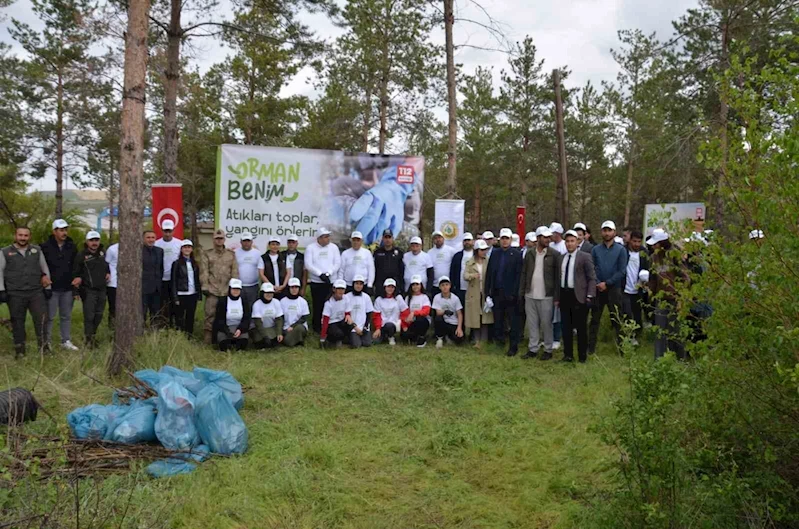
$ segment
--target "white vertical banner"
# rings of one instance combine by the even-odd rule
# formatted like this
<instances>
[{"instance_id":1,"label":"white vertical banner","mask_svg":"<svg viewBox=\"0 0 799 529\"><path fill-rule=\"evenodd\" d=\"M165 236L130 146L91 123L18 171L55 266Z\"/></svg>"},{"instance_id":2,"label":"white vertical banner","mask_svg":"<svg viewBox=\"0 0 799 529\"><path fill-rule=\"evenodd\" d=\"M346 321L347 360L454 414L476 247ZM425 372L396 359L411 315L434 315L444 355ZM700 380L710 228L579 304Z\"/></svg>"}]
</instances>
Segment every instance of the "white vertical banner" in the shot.
<instances>
[{"instance_id":1,"label":"white vertical banner","mask_svg":"<svg viewBox=\"0 0 799 529\"><path fill-rule=\"evenodd\" d=\"M437 230L443 233L446 244L455 248L461 249L464 230L464 214L465 200L459 200L437 199L435 203L435 212L434 231Z\"/></svg>"}]
</instances>

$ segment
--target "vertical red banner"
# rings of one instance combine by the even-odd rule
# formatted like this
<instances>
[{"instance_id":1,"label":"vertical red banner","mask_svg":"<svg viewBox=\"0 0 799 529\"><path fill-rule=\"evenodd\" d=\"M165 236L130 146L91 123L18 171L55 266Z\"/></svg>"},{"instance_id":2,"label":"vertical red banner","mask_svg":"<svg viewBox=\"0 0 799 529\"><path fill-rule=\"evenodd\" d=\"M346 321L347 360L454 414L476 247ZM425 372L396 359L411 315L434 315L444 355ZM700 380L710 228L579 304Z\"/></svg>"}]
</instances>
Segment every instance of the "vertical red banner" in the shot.
<instances>
[{"instance_id":1,"label":"vertical red banner","mask_svg":"<svg viewBox=\"0 0 799 529\"><path fill-rule=\"evenodd\" d=\"M525 239L526 231L526 218L525 207L518 205L516 215L516 228L522 245L523 247Z\"/></svg>"},{"instance_id":2,"label":"vertical red banner","mask_svg":"<svg viewBox=\"0 0 799 529\"><path fill-rule=\"evenodd\" d=\"M173 236L178 239L183 239L183 215L182 184L152 184L152 210L153 228L158 238L162 238L162 226L164 221L169 220L174 223L174 227Z\"/></svg>"}]
</instances>

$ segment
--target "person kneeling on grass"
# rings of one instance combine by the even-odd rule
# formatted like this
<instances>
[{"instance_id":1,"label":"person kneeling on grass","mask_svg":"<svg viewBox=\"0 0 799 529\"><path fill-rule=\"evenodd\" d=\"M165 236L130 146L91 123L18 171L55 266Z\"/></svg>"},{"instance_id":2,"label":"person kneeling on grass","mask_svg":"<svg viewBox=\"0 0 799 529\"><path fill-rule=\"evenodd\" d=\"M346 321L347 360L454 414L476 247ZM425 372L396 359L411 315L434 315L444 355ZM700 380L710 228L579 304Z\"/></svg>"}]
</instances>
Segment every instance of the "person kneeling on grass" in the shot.
<instances>
[{"instance_id":1,"label":"person kneeling on grass","mask_svg":"<svg viewBox=\"0 0 799 529\"><path fill-rule=\"evenodd\" d=\"M396 290L396 281L392 278L388 278L383 282L384 292L384 296L377 298L374 303L373 324L375 329L372 335L377 344L387 340L389 345L393 346L396 344L395 337L397 330L401 328L401 320L408 317L410 311L402 296L395 296Z\"/></svg>"},{"instance_id":2,"label":"person kneeling on grass","mask_svg":"<svg viewBox=\"0 0 799 529\"><path fill-rule=\"evenodd\" d=\"M410 286L407 296L408 300L409 312L407 316L402 320L402 338L410 342L415 341L418 348L426 347L426 335L430 325L430 321L429 316L431 307L429 298L425 293L422 283L422 279L420 275L415 275L411 277Z\"/></svg>"},{"instance_id":3,"label":"person kneeling on grass","mask_svg":"<svg viewBox=\"0 0 799 529\"><path fill-rule=\"evenodd\" d=\"M310 311L307 301L299 295L301 284L300 278L291 278L288 282L288 295L280 300L280 304L284 315L283 334L283 344L289 347L294 347L298 345L304 345L304 341L308 333L307 320L310 315Z\"/></svg>"},{"instance_id":4,"label":"person kneeling on grass","mask_svg":"<svg viewBox=\"0 0 799 529\"><path fill-rule=\"evenodd\" d=\"M460 344L463 340L463 307L459 298L451 293L451 283L449 277L443 275L439 280L439 285L440 293L435 296L432 304L432 308L435 312L434 321L434 331L437 339L436 344L436 348L443 348L445 338L449 338L453 343Z\"/></svg>"},{"instance_id":5,"label":"person kneeling on grass","mask_svg":"<svg viewBox=\"0 0 799 529\"><path fill-rule=\"evenodd\" d=\"M242 289L242 282L238 279L230 279L229 284L228 295L218 299L213 327L213 333L216 338L220 352L232 349L244 350L248 343L248 331L251 319L251 307L246 304L241 297Z\"/></svg>"},{"instance_id":6,"label":"person kneeling on grass","mask_svg":"<svg viewBox=\"0 0 799 529\"><path fill-rule=\"evenodd\" d=\"M349 308L350 314L348 322L353 326L350 336L350 348L367 347L372 345L372 337L370 333L370 324L374 310L372 302L369 296L364 293L365 279L364 275L356 274L353 279L352 291L344 295Z\"/></svg>"},{"instance_id":7,"label":"person kneeling on grass","mask_svg":"<svg viewBox=\"0 0 799 529\"><path fill-rule=\"evenodd\" d=\"M347 301L344 297L346 289L346 283L342 280L336 280L333 284L333 295L325 302L322 313L322 325L320 339L320 344L322 348L349 340L349 335L353 328L349 306Z\"/></svg>"},{"instance_id":8,"label":"person kneeling on grass","mask_svg":"<svg viewBox=\"0 0 799 529\"><path fill-rule=\"evenodd\" d=\"M268 349L276 347L283 341L283 336L284 314L280 301L274 299L275 293L275 287L270 283L262 283L260 290L260 298L253 304L252 311L252 319L253 327L250 331L254 347L260 349Z\"/></svg>"}]
</instances>

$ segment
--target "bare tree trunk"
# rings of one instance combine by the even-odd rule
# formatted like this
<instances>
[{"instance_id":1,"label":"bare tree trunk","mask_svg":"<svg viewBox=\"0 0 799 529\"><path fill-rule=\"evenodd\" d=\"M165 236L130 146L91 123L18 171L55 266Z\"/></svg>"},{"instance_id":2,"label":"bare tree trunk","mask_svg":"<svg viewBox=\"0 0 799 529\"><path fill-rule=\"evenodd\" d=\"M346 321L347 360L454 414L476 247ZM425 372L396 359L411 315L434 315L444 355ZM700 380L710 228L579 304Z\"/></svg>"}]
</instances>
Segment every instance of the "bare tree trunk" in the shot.
<instances>
[{"instance_id":1,"label":"bare tree trunk","mask_svg":"<svg viewBox=\"0 0 799 529\"><path fill-rule=\"evenodd\" d=\"M369 137L371 117L372 105L371 101L372 99L372 89L370 84L367 88L365 95L365 103L363 111L363 122L361 134L361 152L368 152L369 146Z\"/></svg>"},{"instance_id":2,"label":"bare tree trunk","mask_svg":"<svg viewBox=\"0 0 799 529\"><path fill-rule=\"evenodd\" d=\"M109 199L109 226L108 235L109 245L111 242L113 237L114 223L114 217L113 213L114 207L114 171L111 167L109 178L108 201Z\"/></svg>"},{"instance_id":3,"label":"bare tree trunk","mask_svg":"<svg viewBox=\"0 0 799 529\"><path fill-rule=\"evenodd\" d=\"M721 230L724 228L724 198L721 190L726 183L727 172L728 142L727 122L728 118L728 104L726 95L724 91L724 87L720 87L719 127L721 154L721 160L715 193L714 208L714 218L715 224L714 229ZM727 23L723 23L721 28L722 30L721 53L721 67L722 71L728 67L729 27Z\"/></svg>"},{"instance_id":4,"label":"bare tree trunk","mask_svg":"<svg viewBox=\"0 0 799 529\"><path fill-rule=\"evenodd\" d=\"M63 76L59 69L57 79L57 89L56 144L56 195L55 193L56 205L55 216L60 219L63 215L63 188L64 166L64 97Z\"/></svg>"},{"instance_id":5,"label":"bare tree trunk","mask_svg":"<svg viewBox=\"0 0 799 529\"><path fill-rule=\"evenodd\" d=\"M457 111L456 88L456 77L454 59L453 28L454 21L453 6L454 0L444 0L445 37L447 82L448 118L447 187L447 194L451 197L455 197L457 185L456 173L457 151Z\"/></svg>"},{"instance_id":6,"label":"bare tree trunk","mask_svg":"<svg viewBox=\"0 0 799 529\"><path fill-rule=\"evenodd\" d=\"M178 84L180 76L180 51L182 35L182 31L180 23L182 0L171 0L171 4L169 28L167 32L168 43L167 50L167 67L165 73L165 87L163 114L164 120L164 181L171 183L177 182L178 150L177 105Z\"/></svg>"},{"instance_id":7,"label":"bare tree trunk","mask_svg":"<svg viewBox=\"0 0 799 529\"><path fill-rule=\"evenodd\" d=\"M379 154L385 154L385 147L386 147L388 131L387 130L387 123L388 119L387 115L389 103L388 98L388 72L385 71L381 80L380 87L379 110L380 123L378 149Z\"/></svg>"},{"instance_id":8,"label":"bare tree trunk","mask_svg":"<svg viewBox=\"0 0 799 529\"><path fill-rule=\"evenodd\" d=\"M475 185L474 204L474 211L475 225L481 229L482 229L481 218L481 188L479 178ZM475 237L477 236L475 233Z\"/></svg>"},{"instance_id":9,"label":"bare tree trunk","mask_svg":"<svg viewBox=\"0 0 799 529\"><path fill-rule=\"evenodd\" d=\"M128 11L128 24L126 34L123 103L121 118L120 183L120 240L118 274L118 306L123 308L117 314L114 348L107 366L108 375L117 375L133 364L132 354L135 340L142 333L141 260L142 245L140 235L143 212L143 166L145 115L146 75L148 56L149 0L130 0Z\"/></svg>"},{"instance_id":10,"label":"bare tree trunk","mask_svg":"<svg viewBox=\"0 0 799 529\"><path fill-rule=\"evenodd\" d=\"M245 134L245 144L249 145L253 145L253 138L252 123L253 119L252 114L249 114L247 118L247 124L244 132ZM254 101L255 93L255 89L253 72L253 68L250 69L248 80L248 101L251 105L250 108L252 108L252 104Z\"/></svg>"},{"instance_id":11,"label":"bare tree trunk","mask_svg":"<svg viewBox=\"0 0 799 529\"><path fill-rule=\"evenodd\" d=\"M559 176L557 188L559 213L558 217L564 226L569 226L569 199L567 165L565 139L564 113L562 99L560 71L556 68L553 72L555 98L556 120L556 127L558 144L559 164Z\"/></svg>"},{"instance_id":12,"label":"bare tree trunk","mask_svg":"<svg viewBox=\"0 0 799 529\"><path fill-rule=\"evenodd\" d=\"M624 227L629 226L632 203L632 192L634 177L635 148L637 133L637 96L639 77L639 66L636 66L633 75L631 119L628 135L629 146L625 202Z\"/></svg>"}]
</instances>

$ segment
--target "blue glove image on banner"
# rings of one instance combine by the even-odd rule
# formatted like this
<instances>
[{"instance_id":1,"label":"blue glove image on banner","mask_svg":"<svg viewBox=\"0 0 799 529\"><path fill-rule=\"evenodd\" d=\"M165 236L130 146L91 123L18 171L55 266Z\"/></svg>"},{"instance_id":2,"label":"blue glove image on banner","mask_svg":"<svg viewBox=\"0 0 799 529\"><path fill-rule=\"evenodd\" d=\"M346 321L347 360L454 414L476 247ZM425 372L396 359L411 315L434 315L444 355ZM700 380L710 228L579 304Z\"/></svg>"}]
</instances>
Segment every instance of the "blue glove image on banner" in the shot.
<instances>
[{"instance_id":1,"label":"blue glove image on banner","mask_svg":"<svg viewBox=\"0 0 799 529\"><path fill-rule=\"evenodd\" d=\"M370 244L380 240L385 229L391 229L395 235L401 231L405 215L404 208L406 200L413 190L413 184L397 184L397 166L387 168L383 174L379 183L362 195L353 205L350 210L350 219L355 226L355 230L360 231L364 234L366 244Z\"/></svg>"}]
</instances>

